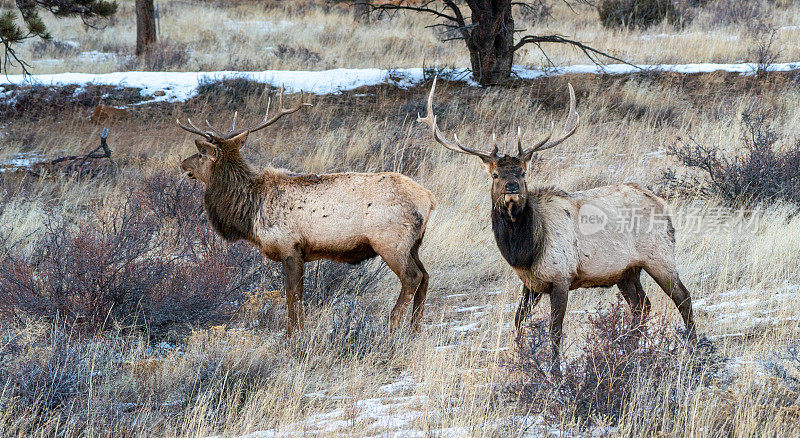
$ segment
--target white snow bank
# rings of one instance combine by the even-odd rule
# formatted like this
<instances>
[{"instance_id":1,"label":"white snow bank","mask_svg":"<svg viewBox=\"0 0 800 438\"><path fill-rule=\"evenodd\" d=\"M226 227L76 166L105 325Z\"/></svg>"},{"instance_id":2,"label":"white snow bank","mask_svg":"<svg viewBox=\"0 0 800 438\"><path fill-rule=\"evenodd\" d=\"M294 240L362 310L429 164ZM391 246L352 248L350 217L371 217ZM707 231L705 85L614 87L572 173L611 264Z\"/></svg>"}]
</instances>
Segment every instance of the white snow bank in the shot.
<instances>
[{"instance_id":1,"label":"white snow bank","mask_svg":"<svg viewBox=\"0 0 800 438\"><path fill-rule=\"evenodd\" d=\"M24 152L18 154L12 158L4 161L0 161L0 174L8 170L14 170L24 168L28 168L42 160L42 155L35 152Z\"/></svg>"},{"instance_id":2,"label":"white snow bank","mask_svg":"<svg viewBox=\"0 0 800 438\"><path fill-rule=\"evenodd\" d=\"M199 85L204 82L229 78L242 78L276 86L284 85L288 93L296 93L302 91L319 95L332 94L365 86L389 83L402 87L406 87L423 80L423 68L400 70L364 69L340 69L321 71L279 71L245 72L228 71L214 72L119 72L103 74L69 73L34 75L26 77L22 75L11 75L0 78L0 85L9 84L33 84L51 86L77 85L82 86L89 84L139 88L142 95L154 97L149 101L184 101L194 96ZM164 96L153 96L157 91L164 91Z\"/></svg>"},{"instance_id":3,"label":"white snow bank","mask_svg":"<svg viewBox=\"0 0 800 438\"><path fill-rule=\"evenodd\" d=\"M81 86L91 84L139 88L143 96L153 97L151 101L184 101L194 96L200 83L209 79L244 78L275 86L285 85L287 93L295 93L301 90L318 95L333 94L362 87L386 83L401 87L408 87L422 82L425 77L423 68L393 69L372 69L339 69L320 71L282 71L242 72L232 71L210 72L120 72L103 74L69 73L34 75L26 77L22 75L11 75L0 77L0 86L6 84L34 84L58 86L77 84ZM577 65L543 69L518 66L512 70L516 76L527 79L566 74L628 74L642 70L655 71L672 71L682 73L703 73L717 71L725 71L749 75L755 71L757 65L750 63L726 64L705 64L643 65L639 68L624 64L612 64L601 67L596 65ZM467 69L454 69L443 72L450 78L457 78L475 86ZM800 70L800 61L796 62L771 65L767 70L774 71ZM154 96L159 91L165 92L163 96Z\"/></svg>"}]
</instances>

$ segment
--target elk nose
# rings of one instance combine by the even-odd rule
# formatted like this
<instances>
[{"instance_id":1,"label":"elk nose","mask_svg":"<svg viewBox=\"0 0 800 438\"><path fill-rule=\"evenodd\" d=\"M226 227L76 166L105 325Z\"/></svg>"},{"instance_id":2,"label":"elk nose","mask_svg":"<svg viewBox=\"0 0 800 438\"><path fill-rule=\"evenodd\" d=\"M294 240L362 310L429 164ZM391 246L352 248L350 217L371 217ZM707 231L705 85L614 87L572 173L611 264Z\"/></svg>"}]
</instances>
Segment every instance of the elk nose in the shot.
<instances>
[{"instance_id":1,"label":"elk nose","mask_svg":"<svg viewBox=\"0 0 800 438\"><path fill-rule=\"evenodd\" d=\"M505 186L505 188L506 192L511 193L515 193L519 191L519 186L518 182L513 181L511 182L507 182Z\"/></svg>"}]
</instances>

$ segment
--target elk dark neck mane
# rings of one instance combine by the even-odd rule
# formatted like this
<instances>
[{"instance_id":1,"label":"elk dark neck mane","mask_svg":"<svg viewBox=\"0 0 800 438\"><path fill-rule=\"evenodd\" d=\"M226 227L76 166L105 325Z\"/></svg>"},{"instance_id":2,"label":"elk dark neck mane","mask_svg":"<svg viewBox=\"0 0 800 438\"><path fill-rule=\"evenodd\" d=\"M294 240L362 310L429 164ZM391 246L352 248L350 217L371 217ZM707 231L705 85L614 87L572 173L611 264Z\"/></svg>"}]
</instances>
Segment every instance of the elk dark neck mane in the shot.
<instances>
[{"instance_id":1,"label":"elk dark neck mane","mask_svg":"<svg viewBox=\"0 0 800 438\"><path fill-rule=\"evenodd\" d=\"M253 171L240 155L236 154L232 156L224 156L218 161L212 165L211 180L206 189L204 197L204 205L209 219L214 229L226 240L233 241L254 238L253 230L255 216L259 208L261 199L254 189L255 182L258 175Z\"/></svg>"},{"instance_id":2,"label":"elk dark neck mane","mask_svg":"<svg viewBox=\"0 0 800 438\"><path fill-rule=\"evenodd\" d=\"M521 268L531 268L538 262L544 252L546 241L546 229L539 210L539 197L533 194L526 199L526 203L512 219L507 210L500 207L493 208L491 213L492 227L496 242L502 256L512 267Z\"/></svg>"}]
</instances>

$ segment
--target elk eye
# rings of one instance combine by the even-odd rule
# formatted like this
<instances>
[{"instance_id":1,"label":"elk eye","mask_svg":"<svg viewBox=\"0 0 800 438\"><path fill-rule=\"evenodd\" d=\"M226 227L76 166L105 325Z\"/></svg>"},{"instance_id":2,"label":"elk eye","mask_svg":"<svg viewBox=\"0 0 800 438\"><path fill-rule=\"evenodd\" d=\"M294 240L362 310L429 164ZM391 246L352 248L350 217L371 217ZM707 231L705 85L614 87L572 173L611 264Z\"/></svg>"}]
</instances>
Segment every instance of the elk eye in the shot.
<instances>
[{"instance_id":1,"label":"elk eye","mask_svg":"<svg viewBox=\"0 0 800 438\"><path fill-rule=\"evenodd\" d=\"M524 170L522 173L522 177L525 177L526 176L526 172Z\"/></svg>"}]
</instances>

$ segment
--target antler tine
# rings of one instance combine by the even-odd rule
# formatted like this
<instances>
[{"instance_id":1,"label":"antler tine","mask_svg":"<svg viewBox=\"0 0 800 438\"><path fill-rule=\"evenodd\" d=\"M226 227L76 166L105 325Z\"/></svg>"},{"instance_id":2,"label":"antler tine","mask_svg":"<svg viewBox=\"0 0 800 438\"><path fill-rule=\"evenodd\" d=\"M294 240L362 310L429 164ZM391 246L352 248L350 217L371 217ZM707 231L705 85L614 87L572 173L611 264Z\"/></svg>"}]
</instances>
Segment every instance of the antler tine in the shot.
<instances>
[{"instance_id":1,"label":"antler tine","mask_svg":"<svg viewBox=\"0 0 800 438\"><path fill-rule=\"evenodd\" d=\"M218 137L223 138L225 137L225 134L210 124L208 120L206 118L205 122L208 127L211 131L214 134Z\"/></svg>"},{"instance_id":2,"label":"antler tine","mask_svg":"<svg viewBox=\"0 0 800 438\"><path fill-rule=\"evenodd\" d=\"M230 132L234 132L235 131L236 121L238 115L238 111L235 111L231 127Z\"/></svg>"},{"instance_id":3,"label":"antler tine","mask_svg":"<svg viewBox=\"0 0 800 438\"><path fill-rule=\"evenodd\" d=\"M548 134L541 140L533 146L527 149L526 151L537 151L541 147L547 143L554 133L555 131L555 123L551 121L551 128ZM522 155L527 152L520 151L520 155Z\"/></svg>"},{"instance_id":4,"label":"antler tine","mask_svg":"<svg viewBox=\"0 0 800 438\"><path fill-rule=\"evenodd\" d=\"M437 117L433 112L433 97L438 76L434 78L431 89L429 93L426 107L427 111L426 117L422 117L419 113L417 121L424 123L431 129L435 140L447 149L460 153L478 156L484 158L492 158L496 156L497 149L495 145L494 152L490 154L466 147L461 144L457 136L454 133L454 143L444 138L437 124Z\"/></svg>"},{"instance_id":5,"label":"antler tine","mask_svg":"<svg viewBox=\"0 0 800 438\"><path fill-rule=\"evenodd\" d=\"M309 102L304 102L305 93L301 90L299 103L291 108L284 108L283 104L284 90L284 86L282 85L279 97L279 109L277 114L271 118L267 118L269 114L269 108L271 100L268 101L268 109L264 119L261 124L247 129L248 131L253 132L257 131L271 125L285 115L291 114L298 111L304 107L314 106Z\"/></svg>"},{"instance_id":6,"label":"antler tine","mask_svg":"<svg viewBox=\"0 0 800 438\"><path fill-rule=\"evenodd\" d=\"M517 131L517 151L519 156L522 157L524 153L524 150L522 146L521 133L521 126L518 126Z\"/></svg>"},{"instance_id":7,"label":"antler tine","mask_svg":"<svg viewBox=\"0 0 800 438\"><path fill-rule=\"evenodd\" d=\"M268 97L267 109L266 110L264 118L262 121L263 122L267 121L268 119L269 114L271 106L271 97Z\"/></svg>"},{"instance_id":8,"label":"antler tine","mask_svg":"<svg viewBox=\"0 0 800 438\"><path fill-rule=\"evenodd\" d=\"M208 134L197 127L192 123L191 119L187 118L188 123L192 126L191 127L183 124L177 119L176 120L177 125L184 130L195 134L200 135L208 139Z\"/></svg>"},{"instance_id":9,"label":"antler tine","mask_svg":"<svg viewBox=\"0 0 800 438\"><path fill-rule=\"evenodd\" d=\"M570 104L567 119L565 123L564 130L560 138L551 141L547 141L553 134L554 127L546 139L525 152L535 152L545 150L557 146L575 133L579 125L580 119L578 114L576 111L576 100L574 90L570 83L568 87L570 98Z\"/></svg>"}]
</instances>

